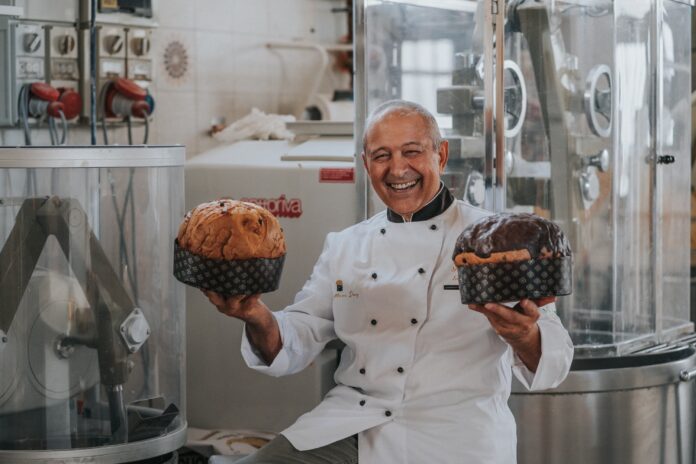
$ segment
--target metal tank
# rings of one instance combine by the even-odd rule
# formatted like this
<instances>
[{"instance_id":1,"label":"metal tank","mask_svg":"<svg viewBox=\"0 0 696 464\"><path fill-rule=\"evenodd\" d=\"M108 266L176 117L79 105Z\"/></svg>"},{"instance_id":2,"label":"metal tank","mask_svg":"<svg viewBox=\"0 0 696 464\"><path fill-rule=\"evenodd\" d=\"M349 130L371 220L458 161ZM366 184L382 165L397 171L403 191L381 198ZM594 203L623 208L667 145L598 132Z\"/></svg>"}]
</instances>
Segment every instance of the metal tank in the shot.
<instances>
[{"instance_id":1,"label":"metal tank","mask_svg":"<svg viewBox=\"0 0 696 464\"><path fill-rule=\"evenodd\" d=\"M122 463L162 456L157 462L174 459L172 453L185 442L184 288L172 277L173 239L184 212L183 181L184 147L59 147L0 147L0 355L0 463L77 462Z\"/></svg>"},{"instance_id":2,"label":"metal tank","mask_svg":"<svg viewBox=\"0 0 696 464\"><path fill-rule=\"evenodd\" d=\"M570 239L574 254L574 293L557 301L558 313L575 344L575 360L567 380L553 391L528 393L514 383L510 404L518 424L519 463L694 463L695 386L696 359L689 305L690 162L691 0L548 0L478 1L364 0L356 2L356 72L357 141L366 115L379 104L395 97L419 102L435 114L451 149L444 180L457 197L488 210L537 213L558 223ZM360 172L367 217L382 207Z\"/></svg>"}]
</instances>

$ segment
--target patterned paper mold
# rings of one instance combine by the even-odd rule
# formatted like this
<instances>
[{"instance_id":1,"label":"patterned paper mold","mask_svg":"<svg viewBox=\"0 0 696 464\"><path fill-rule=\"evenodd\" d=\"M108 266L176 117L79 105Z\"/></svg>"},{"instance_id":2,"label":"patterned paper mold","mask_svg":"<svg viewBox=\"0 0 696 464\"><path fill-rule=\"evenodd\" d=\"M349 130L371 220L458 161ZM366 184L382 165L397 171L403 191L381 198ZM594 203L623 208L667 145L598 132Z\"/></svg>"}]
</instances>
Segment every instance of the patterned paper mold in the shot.
<instances>
[{"instance_id":1,"label":"patterned paper mold","mask_svg":"<svg viewBox=\"0 0 696 464\"><path fill-rule=\"evenodd\" d=\"M192 286L225 295L247 295L270 292L276 290L279 286L285 255L275 258L260 258L240 260L216 260L194 254L180 247L175 240L174 261L174 275L179 281Z\"/></svg>"},{"instance_id":2,"label":"patterned paper mold","mask_svg":"<svg viewBox=\"0 0 696 464\"><path fill-rule=\"evenodd\" d=\"M483 304L491 302L504 302L515 301L525 298L536 299L548 296L558 296L567 295L572 292L572 256L566 256L557 258L535 259L523 261L504 262L462 266L458 268L459 280L459 286L462 304Z\"/></svg>"}]
</instances>

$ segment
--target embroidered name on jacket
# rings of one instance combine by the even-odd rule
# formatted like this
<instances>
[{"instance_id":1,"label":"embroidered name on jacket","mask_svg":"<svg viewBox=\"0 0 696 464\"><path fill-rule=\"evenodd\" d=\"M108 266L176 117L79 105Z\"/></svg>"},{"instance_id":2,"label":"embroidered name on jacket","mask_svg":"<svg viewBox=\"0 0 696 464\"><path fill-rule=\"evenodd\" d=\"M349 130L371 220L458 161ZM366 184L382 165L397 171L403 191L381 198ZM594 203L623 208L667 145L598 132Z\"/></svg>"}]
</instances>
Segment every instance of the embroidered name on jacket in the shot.
<instances>
[{"instance_id":1,"label":"embroidered name on jacket","mask_svg":"<svg viewBox=\"0 0 696 464\"><path fill-rule=\"evenodd\" d=\"M336 280L336 291L333 298L358 298L360 294L349 289L348 291L344 290L344 285L342 280Z\"/></svg>"}]
</instances>

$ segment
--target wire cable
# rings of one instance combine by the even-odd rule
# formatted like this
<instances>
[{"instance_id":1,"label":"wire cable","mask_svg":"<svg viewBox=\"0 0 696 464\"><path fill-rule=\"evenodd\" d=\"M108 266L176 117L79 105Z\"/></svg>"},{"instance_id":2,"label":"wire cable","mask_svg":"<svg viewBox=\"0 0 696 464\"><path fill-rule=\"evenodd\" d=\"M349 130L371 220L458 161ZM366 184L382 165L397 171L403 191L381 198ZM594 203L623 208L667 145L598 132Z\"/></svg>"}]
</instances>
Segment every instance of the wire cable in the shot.
<instances>
[{"instance_id":1,"label":"wire cable","mask_svg":"<svg viewBox=\"0 0 696 464\"><path fill-rule=\"evenodd\" d=\"M53 117L49 117L48 120L48 129L52 146L54 146L58 144L58 137L56 128L55 124L55 120Z\"/></svg>"},{"instance_id":2,"label":"wire cable","mask_svg":"<svg viewBox=\"0 0 696 464\"><path fill-rule=\"evenodd\" d=\"M29 100L30 97L29 92L29 85L25 84L20 88L19 97L19 109L20 115L24 132L25 141L25 145L32 145L31 134L29 126L28 118L29 118L28 112Z\"/></svg>"},{"instance_id":3,"label":"wire cable","mask_svg":"<svg viewBox=\"0 0 696 464\"><path fill-rule=\"evenodd\" d=\"M127 126L127 131L128 143L129 145L133 145L132 127L131 118L130 116L126 116L125 119Z\"/></svg>"},{"instance_id":4,"label":"wire cable","mask_svg":"<svg viewBox=\"0 0 696 464\"><path fill-rule=\"evenodd\" d=\"M97 109L96 79L97 71L96 73L97 48L96 25L96 20L97 0L91 0L90 5L91 9L89 27L90 37L89 49L90 63L90 123L91 145L97 145L96 125Z\"/></svg>"},{"instance_id":5,"label":"wire cable","mask_svg":"<svg viewBox=\"0 0 696 464\"><path fill-rule=\"evenodd\" d=\"M110 80L109 82L105 83L100 92L99 99L99 108L101 112L101 123L104 142L104 145L109 145L108 138L106 123L106 117L105 100L106 94L112 83Z\"/></svg>"},{"instance_id":6,"label":"wire cable","mask_svg":"<svg viewBox=\"0 0 696 464\"><path fill-rule=\"evenodd\" d=\"M68 127L68 125L67 120L63 111L62 110L58 110L61 121L62 129L63 129L59 145L65 145L67 141Z\"/></svg>"},{"instance_id":7,"label":"wire cable","mask_svg":"<svg viewBox=\"0 0 696 464\"><path fill-rule=\"evenodd\" d=\"M149 114L146 114L144 118L145 129L144 130L144 140L142 144L147 145L149 137Z\"/></svg>"}]
</instances>

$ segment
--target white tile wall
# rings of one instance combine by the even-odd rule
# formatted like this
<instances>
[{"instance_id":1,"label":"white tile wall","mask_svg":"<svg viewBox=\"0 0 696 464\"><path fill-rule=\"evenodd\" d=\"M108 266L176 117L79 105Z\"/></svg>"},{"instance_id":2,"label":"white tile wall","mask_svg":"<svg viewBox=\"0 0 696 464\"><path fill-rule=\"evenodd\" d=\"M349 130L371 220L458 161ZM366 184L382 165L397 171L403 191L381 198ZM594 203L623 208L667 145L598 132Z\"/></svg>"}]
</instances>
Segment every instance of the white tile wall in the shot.
<instances>
[{"instance_id":1,"label":"white tile wall","mask_svg":"<svg viewBox=\"0 0 696 464\"><path fill-rule=\"evenodd\" d=\"M299 40L321 43L334 43L347 32L346 14L333 14L330 8L346 6L344 0L161 0L157 17L159 26L154 35L153 48L156 61L153 94L156 99L156 109L149 142L163 144L182 143L187 145L187 155L191 157L215 145L215 141L208 134L212 119L223 116L228 124L245 115L254 107L270 113L286 113L299 106L307 92L307 83L316 71L316 60L311 53L268 49L265 44L274 40L286 41ZM168 77L162 58L166 47L173 39L181 42L187 50L188 71L180 80ZM21 130L0 130L0 144L23 144ZM88 144L90 140L88 128L73 128L69 143ZM110 142L127 143L125 128L110 130ZM45 130L39 130L33 138L47 143L48 136ZM103 143L100 128L97 141ZM137 129L138 138L143 129Z\"/></svg>"},{"instance_id":2,"label":"white tile wall","mask_svg":"<svg viewBox=\"0 0 696 464\"><path fill-rule=\"evenodd\" d=\"M153 47L154 55L157 59L155 80L159 91L187 92L196 92L197 61L198 53L196 53L196 30L192 29L160 28L155 34L153 40ZM169 76L166 70L164 56L166 48L175 41L181 43L186 50L187 72L180 78L175 79Z\"/></svg>"},{"instance_id":3,"label":"white tile wall","mask_svg":"<svg viewBox=\"0 0 696 464\"><path fill-rule=\"evenodd\" d=\"M195 25L196 30L201 31L218 31L228 33L232 30L234 24L233 20L235 12L236 0L196 0ZM243 0L251 6L259 2L256 0Z\"/></svg>"},{"instance_id":4,"label":"white tile wall","mask_svg":"<svg viewBox=\"0 0 696 464\"><path fill-rule=\"evenodd\" d=\"M213 120L217 118L224 118L228 125L240 116L235 111L235 101L237 94L233 92L219 92L198 92L196 95L198 106L195 123L196 133L196 154L204 151L216 145L215 141L208 133L213 123Z\"/></svg>"},{"instance_id":5,"label":"white tile wall","mask_svg":"<svg viewBox=\"0 0 696 464\"><path fill-rule=\"evenodd\" d=\"M165 28L170 28L193 29L196 27L196 14L198 5L204 3L200 1L182 0L166 0L158 2L157 19L160 27Z\"/></svg>"},{"instance_id":6,"label":"white tile wall","mask_svg":"<svg viewBox=\"0 0 696 464\"><path fill-rule=\"evenodd\" d=\"M197 94L193 91L184 92L174 91L159 91L157 105L157 116L154 120L154 141L163 144L183 144L187 146L187 153L196 153L197 129L196 119L197 111Z\"/></svg>"},{"instance_id":7,"label":"white tile wall","mask_svg":"<svg viewBox=\"0 0 696 464\"><path fill-rule=\"evenodd\" d=\"M269 30L281 37L294 38L307 38L310 30L310 23L305 6L304 0L269 0L269 5L268 14Z\"/></svg>"},{"instance_id":8,"label":"white tile wall","mask_svg":"<svg viewBox=\"0 0 696 464\"><path fill-rule=\"evenodd\" d=\"M233 3L232 27L231 32L239 34L263 35L270 31L269 28L268 18L272 9L276 7L278 3L284 2L286 0L213 0L223 3Z\"/></svg>"}]
</instances>

